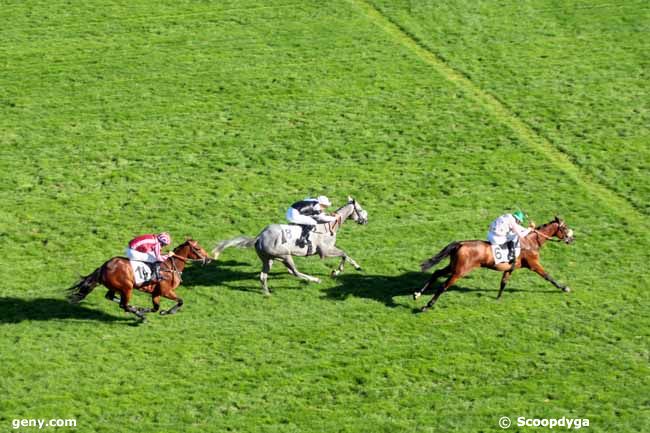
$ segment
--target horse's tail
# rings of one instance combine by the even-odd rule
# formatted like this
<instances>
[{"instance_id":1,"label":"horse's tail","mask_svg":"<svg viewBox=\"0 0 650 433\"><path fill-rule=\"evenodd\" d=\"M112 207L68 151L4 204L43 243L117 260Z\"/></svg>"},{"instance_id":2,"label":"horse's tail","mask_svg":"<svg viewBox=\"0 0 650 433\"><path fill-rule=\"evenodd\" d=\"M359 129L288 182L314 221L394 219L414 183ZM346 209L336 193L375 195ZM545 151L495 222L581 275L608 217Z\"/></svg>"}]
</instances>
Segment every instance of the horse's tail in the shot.
<instances>
[{"instance_id":1,"label":"horse's tail","mask_svg":"<svg viewBox=\"0 0 650 433\"><path fill-rule=\"evenodd\" d=\"M212 251L213 256L215 260L217 260L222 251L226 249L231 247L246 248L250 248L254 246L258 239L258 237L239 236L237 237L219 242Z\"/></svg>"},{"instance_id":2,"label":"horse's tail","mask_svg":"<svg viewBox=\"0 0 650 433\"><path fill-rule=\"evenodd\" d=\"M70 303L78 304L82 300L98 285L102 283L102 272L104 268L104 264L93 272L85 277L81 277L80 281L68 289L68 299Z\"/></svg>"},{"instance_id":3,"label":"horse's tail","mask_svg":"<svg viewBox=\"0 0 650 433\"><path fill-rule=\"evenodd\" d=\"M442 260L448 256L456 252L457 249L461 246L461 242L456 241L449 244L445 247L437 254L428 259L421 263L421 269L423 272L431 268L437 264Z\"/></svg>"}]
</instances>

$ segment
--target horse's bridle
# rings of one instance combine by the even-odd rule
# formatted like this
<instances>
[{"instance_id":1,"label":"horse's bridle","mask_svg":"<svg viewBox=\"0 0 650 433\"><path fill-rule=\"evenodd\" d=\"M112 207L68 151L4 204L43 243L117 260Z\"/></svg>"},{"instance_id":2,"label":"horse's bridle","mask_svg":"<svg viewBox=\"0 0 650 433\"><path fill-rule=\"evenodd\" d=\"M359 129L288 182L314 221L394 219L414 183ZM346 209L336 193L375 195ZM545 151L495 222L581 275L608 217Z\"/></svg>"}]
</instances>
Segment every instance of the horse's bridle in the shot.
<instances>
[{"instance_id":1,"label":"horse's bridle","mask_svg":"<svg viewBox=\"0 0 650 433\"><path fill-rule=\"evenodd\" d=\"M357 220L355 221L359 222L359 221L363 222L363 218L359 210L358 208L357 210L357 204L356 200L352 200L353 210L357 217Z\"/></svg>"},{"instance_id":2,"label":"horse's bridle","mask_svg":"<svg viewBox=\"0 0 650 433\"><path fill-rule=\"evenodd\" d=\"M192 244L188 242L188 246L190 247L191 252L192 252L199 257L201 258L197 259L192 259L190 258L177 255L174 251L174 257L175 257L184 262L202 262L202 264L206 264L210 257L202 255L201 252L196 249Z\"/></svg>"},{"instance_id":3,"label":"horse's bridle","mask_svg":"<svg viewBox=\"0 0 650 433\"><path fill-rule=\"evenodd\" d=\"M201 254L201 252L196 249L192 244L188 242L188 246L190 247L191 252L202 258L199 259L193 259L177 255L174 251L172 256L170 257L173 269L167 270L167 272L172 272L176 273L182 282L182 272L177 269L174 259L175 258L184 262L184 263L191 262L201 262L205 265L209 259L208 257Z\"/></svg>"},{"instance_id":4,"label":"horse's bridle","mask_svg":"<svg viewBox=\"0 0 650 433\"><path fill-rule=\"evenodd\" d=\"M549 241L554 242L561 242L564 240L557 238L559 239L555 239L554 237L546 235L535 228L533 230L537 235L542 237ZM563 221L562 223L558 222L558 231L562 230L563 232L565 227L566 229L566 225Z\"/></svg>"}]
</instances>

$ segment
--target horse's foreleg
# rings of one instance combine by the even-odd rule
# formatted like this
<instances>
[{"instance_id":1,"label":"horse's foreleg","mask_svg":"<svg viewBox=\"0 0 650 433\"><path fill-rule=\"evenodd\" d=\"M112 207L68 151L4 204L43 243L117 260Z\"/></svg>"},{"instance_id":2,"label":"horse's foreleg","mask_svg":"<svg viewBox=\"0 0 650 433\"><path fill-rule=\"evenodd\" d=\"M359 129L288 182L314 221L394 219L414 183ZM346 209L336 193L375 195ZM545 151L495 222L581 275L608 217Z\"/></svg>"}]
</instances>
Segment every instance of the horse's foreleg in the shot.
<instances>
[{"instance_id":1,"label":"horse's foreleg","mask_svg":"<svg viewBox=\"0 0 650 433\"><path fill-rule=\"evenodd\" d=\"M281 259L283 263L289 270L293 275L304 280L312 282L320 283L321 281L320 279L303 273L299 272L296 267L291 256L287 256Z\"/></svg>"},{"instance_id":2,"label":"horse's foreleg","mask_svg":"<svg viewBox=\"0 0 650 433\"><path fill-rule=\"evenodd\" d=\"M153 307L151 311L154 312L158 312L160 308L160 294L154 294L152 297L152 299Z\"/></svg>"},{"instance_id":3,"label":"horse's foreleg","mask_svg":"<svg viewBox=\"0 0 650 433\"><path fill-rule=\"evenodd\" d=\"M337 248L331 248L326 250L322 250L321 254L323 258L334 257L341 257L341 259L338 267L331 272L331 276L334 277L338 276L344 269L345 262L348 262L358 271L362 270L359 264L346 253L344 251Z\"/></svg>"},{"instance_id":4,"label":"horse's foreleg","mask_svg":"<svg viewBox=\"0 0 650 433\"><path fill-rule=\"evenodd\" d=\"M447 274L451 273L451 264L450 264L444 268L439 269L435 271L427 281L421 290L413 293L413 299L416 300L427 290L431 287L432 284L436 282L437 279L441 276L447 275Z\"/></svg>"},{"instance_id":5,"label":"horse's foreleg","mask_svg":"<svg viewBox=\"0 0 650 433\"><path fill-rule=\"evenodd\" d=\"M509 279L512 274L512 271L507 271L503 273L503 274L500 285L500 289L497 298L499 300Z\"/></svg>"},{"instance_id":6,"label":"horse's foreleg","mask_svg":"<svg viewBox=\"0 0 650 433\"><path fill-rule=\"evenodd\" d=\"M169 289L165 290L161 288L161 292L162 296L173 301L176 301L176 305L168 310L161 310L159 314L162 315L166 315L175 314L182 306L184 302L182 298L178 297L173 289Z\"/></svg>"},{"instance_id":7,"label":"horse's foreleg","mask_svg":"<svg viewBox=\"0 0 650 433\"><path fill-rule=\"evenodd\" d=\"M158 312L160 308L160 299L161 293L160 286L157 286L152 293L152 301L153 307L151 308L142 308L138 307L137 309L142 313Z\"/></svg>"},{"instance_id":8,"label":"horse's foreleg","mask_svg":"<svg viewBox=\"0 0 650 433\"><path fill-rule=\"evenodd\" d=\"M528 261L528 267L543 278L551 283L556 287L566 292L570 292L571 289L569 287L558 282L549 275L538 261L532 261L534 262Z\"/></svg>"}]
</instances>

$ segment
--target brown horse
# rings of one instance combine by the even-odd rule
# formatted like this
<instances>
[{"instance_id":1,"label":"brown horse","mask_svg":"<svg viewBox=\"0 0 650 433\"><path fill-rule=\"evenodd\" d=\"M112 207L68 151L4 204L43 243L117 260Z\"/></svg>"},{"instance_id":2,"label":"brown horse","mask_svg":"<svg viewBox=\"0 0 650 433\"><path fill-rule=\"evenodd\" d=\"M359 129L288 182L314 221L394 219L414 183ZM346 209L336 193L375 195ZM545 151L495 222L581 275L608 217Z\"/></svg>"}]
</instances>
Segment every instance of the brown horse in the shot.
<instances>
[{"instance_id":1,"label":"brown horse","mask_svg":"<svg viewBox=\"0 0 650 433\"><path fill-rule=\"evenodd\" d=\"M539 260L539 250L547 240L562 241L569 244L574 240L573 231L567 227L566 223L556 216L554 220L532 230L521 242L521 253L517 258L514 265L507 263L495 264L491 246L488 242L478 240L460 241L450 243L437 254L421 264L422 271L426 271L437 264L446 257L451 256L449 265L434 272L421 290L414 293L412 298L417 299L441 276L450 275L445 282L441 285L428 303L421 311L426 311L433 306L439 297L443 293L459 279L466 275L476 267L484 267L503 272L499 291L497 299L499 299L513 271L517 268L527 268L535 272L551 283L566 292L570 292L570 288L557 282L544 270Z\"/></svg>"},{"instance_id":2,"label":"brown horse","mask_svg":"<svg viewBox=\"0 0 650 433\"><path fill-rule=\"evenodd\" d=\"M73 303L78 303L86 297L97 285L102 284L109 289L105 297L109 300L117 302L114 294L119 291L120 297L119 304L124 311L133 313L145 322L144 313L157 312L160 308L160 296L177 302L171 309L159 311L161 315L174 314L183 304L183 300L177 296L175 290L181 283L181 275L187 261L200 261L204 264L210 262L209 254L194 240L188 240L173 250L174 254L161 264L161 272L164 276L164 280L157 282L147 282L136 288L134 274L128 258L122 257L113 257L89 275L82 277L80 281L69 289L69 300ZM153 308L145 308L135 307L129 304L133 288L152 294Z\"/></svg>"}]
</instances>

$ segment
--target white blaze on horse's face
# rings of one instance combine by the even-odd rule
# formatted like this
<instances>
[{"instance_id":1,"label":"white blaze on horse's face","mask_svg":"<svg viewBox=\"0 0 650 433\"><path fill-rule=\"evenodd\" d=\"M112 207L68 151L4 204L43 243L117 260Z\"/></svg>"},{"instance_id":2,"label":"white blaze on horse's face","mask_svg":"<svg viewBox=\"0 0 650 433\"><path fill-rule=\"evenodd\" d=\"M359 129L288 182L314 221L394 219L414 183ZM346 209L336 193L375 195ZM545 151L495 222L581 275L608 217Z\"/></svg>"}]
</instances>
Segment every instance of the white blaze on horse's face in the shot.
<instances>
[{"instance_id":1,"label":"white blaze on horse's face","mask_svg":"<svg viewBox=\"0 0 650 433\"><path fill-rule=\"evenodd\" d=\"M359 218L358 223L361 224L367 224L368 222L368 212L362 209L359 212Z\"/></svg>"},{"instance_id":2,"label":"white blaze on horse's face","mask_svg":"<svg viewBox=\"0 0 650 433\"><path fill-rule=\"evenodd\" d=\"M559 225L558 230L558 234L561 234L561 236L557 236L561 239L567 244L569 244L573 242L574 238L574 234L573 230L568 227L565 222L559 219L557 220Z\"/></svg>"},{"instance_id":3,"label":"white blaze on horse's face","mask_svg":"<svg viewBox=\"0 0 650 433\"><path fill-rule=\"evenodd\" d=\"M565 238L565 242L568 244L574 241L574 233L572 229L568 229L566 232Z\"/></svg>"},{"instance_id":4,"label":"white blaze on horse's face","mask_svg":"<svg viewBox=\"0 0 650 433\"><path fill-rule=\"evenodd\" d=\"M352 219L359 224L368 224L368 214L359 204L356 200L350 198L350 202L354 208L353 212L351 216Z\"/></svg>"}]
</instances>

